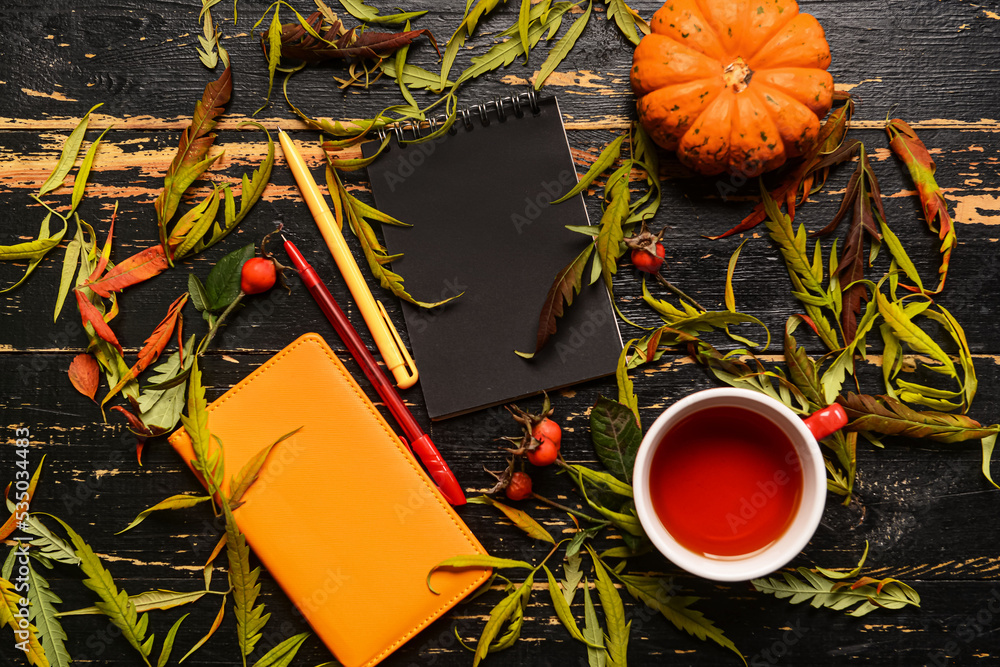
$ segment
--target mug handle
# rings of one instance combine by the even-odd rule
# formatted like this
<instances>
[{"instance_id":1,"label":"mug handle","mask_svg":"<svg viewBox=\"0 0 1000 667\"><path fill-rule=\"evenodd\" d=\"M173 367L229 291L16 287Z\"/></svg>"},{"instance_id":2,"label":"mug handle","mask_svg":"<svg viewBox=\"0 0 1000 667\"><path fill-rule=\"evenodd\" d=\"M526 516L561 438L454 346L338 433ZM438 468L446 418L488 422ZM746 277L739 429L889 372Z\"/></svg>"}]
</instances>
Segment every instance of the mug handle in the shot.
<instances>
[{"instance_id":1,"label":"mug handle","mask_svg":"<svg viewBox=\"0 0 1000 667\"><path fill-rule=\"evenodd\" d=\"M817 411L804 420L805 425L817 441L821 440L825 438L844 427L848 422L848 417L844 409L840 404L834 403L827 407Z\"/></svg>"}]
</instances>

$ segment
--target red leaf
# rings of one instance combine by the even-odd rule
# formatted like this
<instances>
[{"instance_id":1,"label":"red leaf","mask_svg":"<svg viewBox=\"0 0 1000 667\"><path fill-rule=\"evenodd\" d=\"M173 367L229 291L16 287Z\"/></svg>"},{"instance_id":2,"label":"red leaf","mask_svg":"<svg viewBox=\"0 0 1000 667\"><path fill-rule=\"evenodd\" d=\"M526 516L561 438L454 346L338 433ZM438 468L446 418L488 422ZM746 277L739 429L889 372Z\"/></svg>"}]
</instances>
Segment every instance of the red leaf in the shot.
<instances>
[{"instance_id":1,"label":"red leaf","mask_svg":"<svg viewBox=\"0 0 1000 667\"><path fill-rule=\"evenodd\" d=\"M95 280L99 277L106 267L109 260L115 222L117 211L117 203L112 217L107 238L99 260L92 273L88 278L87 282Z\"/></svg>"},{"instance_id":2,"label":"red leaf","mask_svg":"<svg viewBox=\"0 0 1000 667\"><path fill-rule=\"evenodd\" d=\"M785 205L788 215L794 220L796 206L804 203L815 187L820 187L825 183L830 167L850 159L856 151L859 141L849 145L842 145L854 107L853 101L849 97L847 103L832 112L822 126L815 148L800 159L793 170L785 172L784 179L769 193L779 206ZM714 240L723 238L752 229L765 220L767 215L762 201L739 224L722 234L707 238Z\"/></svg>"},{"instance_id":3,"label":"red leaf","mask_svg":"<svg viewBox=\"0 0 1000 667\"><path fill-rule=\"evenodd\" d=\"M140 252L126 259L114 267L100 280L85 285L101 296L107 298L110 294L158 275L169 266L162 245L155 245Z\"/></svg>"},{"instance_id":4,"label":"red leaf","mask_svg":"<svg viewBox=\"0 0 1000 667\"><path fill-rule=\"evenodd\" d=\"M103 318L100 312L79 289L75 289L74 291L84 326L89 322L98 336L112 345L123 355L123 350L115 335Z\"/></svg>"},{"instance_id":5,"label":"red leaf","mask_svg":"<svg viewBox=\"0 0 1000 667\"><path fill-rule=\"evenodd\" d=\"M68 372L69 378L74 387L82 394L93 400L98 388L100 372L98 362L89 354L83 353L76 356L71 363Z\"/></svg>"},{"instance_id":6,"label":"red leaf","mask_svg":"<svg viewBox=\"0 0 1000 667\"><path fill-rule=\"evenodd\" d=\"M145 341L138 354L138 360L131 370L132 377L137 376L158 358L169 342L181 313L182 309L188 298L189 294L185 293L170 305L167 315L157 326L153 332Z\"/></svg>"},{"instance_id":7,"label":"red leaf","mask_svg":"<svg viewBox=\"0 0 1000 667\"><path fill-rule=\"evenodd\" d=\"M936 294L942 291L946 280L952 251L957 244L953 222L948 211L948 206L934 177L936 166L926 147L909 125L900 119L894 119L886 124L886 131L890 138L890 146L894 154L904 162L918 191L925 219L930 230L937 233L940 240L941 265L939 269L939 285L931 294ZM919 291L914 286L900 285L912 291Z\"/></svg>"},{"instance_id":8,"label":"red leaf","mask_svg":"<svg viewBox=\"0 0 1000 667\"><path fill-rule=\"evenodd\" d=\"M130 430L141 436L152 436L156 435L141 420L138 416L121 406L112 406L111 410L117 411L124 415L129 424Z\"/></svg>"},{"instance_id":9,"label":"red leaf","mask_svg":"<svg viewBox=\"0 0 1000 667\"><path fill-rule=\"evenodd\" d=\"M423 29L395 33L373 32L364 32L357 35L353 28L340 35L343 26L340 21L325 24L319 12L315 12L305 20L316 33L322 36L323 40L315 39L299 22L282 25L281 56L311 62L321 62L332 59L367 58L382 58L409 44L420 36L426 34L435 48L440 53L435 39L429 30ZM262 35L262 45L266 54L268 46L264 35Z\"/></svg>"},{"instance_id":10,"label":"red leaf","mask_svg":"<svg viewBox=\"0 0 1000 667\"><path fill-rule=\"evenodd\" d=\"M533 353L516 353L525 358L531 358L544 347L552 334L556 333L557 327L556 318L564 315L564 307L572 304L575 295L581 291L583 276L587 262L594 249L594 244L589 244L580 254L558 273L553 284L547 294L539 318L539 325L536 337L536 347Z\"/></svg>"},{"instance_id":11,"label":"red leaf","mask_svg":"<svg viewBox=\"0 0 1000 667\"><path fill-rule=\"evenodd\" d=\"M216 118L224 112L223 106L230 101L232 90L232 71L228 65L218 80L206 84L202 98L196 104L191 123L182 133L179 142L178 150L165 176L163 190L157 198L154 205L158 215L161 245L166 244L166 225L173 216L190 181L184 177L178 179L178 175L201 162L213 143L216 135L210 133L216 125Z\"/></svg>"}]
</instances>

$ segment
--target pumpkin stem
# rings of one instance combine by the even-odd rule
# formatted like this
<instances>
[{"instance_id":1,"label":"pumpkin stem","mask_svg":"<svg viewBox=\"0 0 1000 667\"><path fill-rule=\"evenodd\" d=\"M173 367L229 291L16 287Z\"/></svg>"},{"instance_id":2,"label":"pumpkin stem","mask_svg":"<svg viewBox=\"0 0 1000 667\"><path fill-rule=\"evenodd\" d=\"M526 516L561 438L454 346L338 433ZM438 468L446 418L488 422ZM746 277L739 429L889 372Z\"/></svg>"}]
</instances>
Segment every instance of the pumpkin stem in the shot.
<instances>
[{"instance_id":1,"label":"pumpkin stem","mask_svg":"<svg viewBox=\"0 0 1000 667\"><path fill-rule=\"evenodd\" d=\"M747 62L741 57L737 57L734 61L724 68L723 75L723 79L727 87L737 93L741 92L747 88L754 73L750 68Z\"/></svg>"}]
</instances>

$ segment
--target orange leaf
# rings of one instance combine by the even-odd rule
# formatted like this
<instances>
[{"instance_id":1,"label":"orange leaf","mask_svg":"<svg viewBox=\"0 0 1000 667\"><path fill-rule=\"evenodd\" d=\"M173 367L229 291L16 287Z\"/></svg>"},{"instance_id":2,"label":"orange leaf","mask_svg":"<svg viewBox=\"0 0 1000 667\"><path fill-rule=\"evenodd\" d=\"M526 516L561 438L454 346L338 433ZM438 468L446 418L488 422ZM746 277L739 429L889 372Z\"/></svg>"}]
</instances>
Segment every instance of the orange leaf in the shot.
<instances>
[{"instance_id":1,"label":"orange leaf","mask_svg":"<svg viewBox=\"0 0 1000 667\"><path fill-rule=\"evenodd\" d=\"M951 254L957 243L953 222L948 211L948 206L934 177L936 166L926 147L909 125L900 119L893 119L886 124L886 131L890 139L890 146L893 152L907 167L919 194L925 219L929 229L938 234L940 241L941 265L939 269L939 283L936 289L926 293L935 294L942 292L947 276ZM911 291L919 291L916 287L900 285Z\"/></svg>"},{"instance_id":2,"label":"orange leaf","mask_svg":"<svg viewBox=\"0 0 1000 667\"><path fill-rule=\"evenodd\" d=\"M141 420L138 416L121 406L113 406L110 410L118 411L125 417L129 424L130 430L139 435L144 436L151 436L155 435Z\"/></svg>"},{"instance_id":3,"label":"orange leaf","mask_svg":"<svg viewBox=\"0 0 1000 667\"><path fill-rule=\"evenodd\" d=\"M105 269L109 261L113 235L114 226L117 212L117 202L113 213L107 238L98 262L93 271L87 280L88 283L97 279Z\"/></svg>"},{"instance_id":4,"label":"orange leaf","mask_svg":"<svg viewBox=\"0 0 1000 667\"><path fill-rule=\"evenodd\" d=\"M109 297L112 292L116 292L135 284L142 282L159 274L167 268L168 264L162 245L155 245L140 252L126 259L114 267L100 280L85 285L104 298Z\"/></svg>"},{"instance_id":5,"label":"orange leaf","mask_svg":"<svg viewBox=\"0 0 1000 667\"><path fill-rule=\"evenodd\" d=\"M32 476L27 490L16 496L14 501L17 505L24 503L29 506L37 486L45 456L42 459ZM27 507L24 512L19 512L15 505L15 510L7 520L0 528L0 540L4 540L12 534L14 530L18 525L18 517L23 518L27 511ZM4 494L5 499L6 499L12 485L8 484Z\"/></svg>"},{"instance_id":6,"label":"orange leaf","mask_svg":"<svg viewBox=\"0 0 1000 667\"><path fill-rule=\"evenodd\" d=\"M132 376L137 376L158 358L169 342L181 314L182 309L190 295L186 292L171 304L165 317L157 326L153 333L145 340L144 345L138 354L138 361L131 370Z\"/></svg>"},{"instance_id":7,"label":"orange leaf","mask_svg":"<svg viewBox=\"0 0 1000 667\"><path fill-rule=\"evenodd\" d=\"M123 354L122 348L114 333L107 324L100 312L79 289L74 290L82 320L84 325L90 323L98 336L114 346L119 352Z\"/></svg>"},{"instance_id":8,"label":"orange leaf","mask_svg":"<svg viewBox=\"0 0 1000 667\"><path fill-rule=\"evenodd\" d=\"M93 400L97 390L99 382L99 366L95 359L89 354L83 353L76 356L71 363L68 372L69 378L74 387L82 394Z\"/></svg>"}]
</instances>

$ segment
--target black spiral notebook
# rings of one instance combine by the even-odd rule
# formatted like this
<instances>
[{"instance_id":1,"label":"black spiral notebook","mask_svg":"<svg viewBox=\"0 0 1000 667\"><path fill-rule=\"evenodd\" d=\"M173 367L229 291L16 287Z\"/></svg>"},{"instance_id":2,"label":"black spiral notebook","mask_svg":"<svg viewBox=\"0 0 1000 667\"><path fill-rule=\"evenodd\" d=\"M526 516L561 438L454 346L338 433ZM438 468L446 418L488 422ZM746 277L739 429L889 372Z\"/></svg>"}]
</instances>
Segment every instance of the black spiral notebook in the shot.
<instances>
[{"instance_id":1,"label":"black spiral notebook","mask_svg":"<svg viewBox=\"0 0 1000 667\"><path fill-rule=\"evenodd\" d=\"M367 168L377 207L413 227L382 226L388 252L405 254L391 268L404 277L406 290L419 301L435 302L462 292L462 296L431 311L402 303L405 321L429 416L440 419L613 373L623 345L608 292L603 283L587 285L557 322L558 330L538 356L528 361L516 355L515 350L533 352L541 307L557 273L591 242L586 236L566 230L564 226L590 224L582 196L552 205L578 181L556 98L538 96L534 92L501 98L462 110L449 132L421 143L405 143L414 135L434 129L409 122L389 128L390 146ZM378 142L368 142L363 149L367 157L377 150Z\"/></svg>"}]
</instances>

